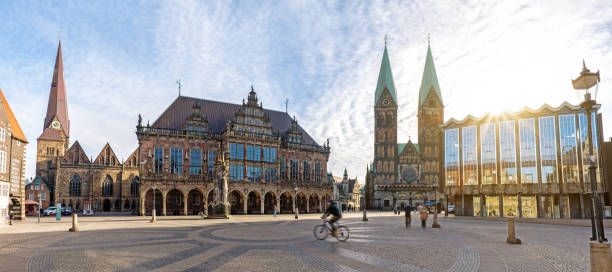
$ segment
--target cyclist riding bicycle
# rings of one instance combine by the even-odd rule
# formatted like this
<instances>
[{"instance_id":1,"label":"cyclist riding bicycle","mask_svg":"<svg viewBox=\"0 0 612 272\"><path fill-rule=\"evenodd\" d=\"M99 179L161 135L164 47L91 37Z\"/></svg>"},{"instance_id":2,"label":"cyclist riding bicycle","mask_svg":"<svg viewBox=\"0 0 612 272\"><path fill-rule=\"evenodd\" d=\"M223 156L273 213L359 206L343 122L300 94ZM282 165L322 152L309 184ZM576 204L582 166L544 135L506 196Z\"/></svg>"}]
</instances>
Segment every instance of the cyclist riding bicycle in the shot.
<instances>
[{"instance_id":1,"label":"cyclist riding bicycle","mask_svg":"<svg viewBox=\"0 0 612 272\"><path fill-rule=\"evenodd\" d=\"M336 236L338 232L338 230L335 223L339 221L342 217L341 211L333 200L329 199L328 202L328 207L327 209L321 218L324 219L328 217L329 215L333 215L332 216L329 222L332 228L332 236Z\"/></svg>"}]
</instances>

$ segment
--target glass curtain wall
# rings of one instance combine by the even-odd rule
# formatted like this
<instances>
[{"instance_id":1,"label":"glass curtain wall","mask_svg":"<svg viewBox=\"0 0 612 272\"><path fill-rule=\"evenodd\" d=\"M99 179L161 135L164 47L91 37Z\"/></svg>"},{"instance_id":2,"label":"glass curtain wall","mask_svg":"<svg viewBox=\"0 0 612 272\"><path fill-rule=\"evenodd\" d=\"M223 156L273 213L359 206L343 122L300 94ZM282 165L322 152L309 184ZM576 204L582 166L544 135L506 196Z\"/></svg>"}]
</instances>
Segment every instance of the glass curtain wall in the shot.
<instances>
[{"instance_id":1,"label":"glass curtain wall","mask_svg":"<svg viewBox=\"0 0 612 272\"><path fill-rule=\"evenodd\" d=\"M486 216L499 216L499 197L497 196L486 196L485 199L485 205L486 211L485 209Z\"/></svg>"},{"instance_id":2,"label":"glass curtain wall","mask_svg":"<svg viewBox=\"0 0 612 272\"><path fill-rule=\"evenodd\" d=\"M473 206L474 216L482 216L482 212L481 197L479 196L474 196L473 199Z\"/></svg>"},{"instance_id":3,"label":"glass curtain wall","mask_svg":"<svg viewBox=\"0 0 612 272\"><path fill-rule=\"evenodd\" d=\"M477 130L475 126L462 128L462 134L463 156L463 180L464 184L471 185L478 185L478 168L477 145Z\"/></svg>"},{"instance_id":4,"label":"glass curtain wall","mask_svg":"<svg viewBox=\"0 0 612 272\"><path fill-rule=\"evenodd\" d=\"M515 128L514 121L505 121L500 123L500 142L501 176L501 184L517 184L516 154L515 149Z\"/></svg>"},{"instance_id":5,"label":"glass curtain wall","mask_svg":"<svg viewBox=\"0 0 612 272\"><path fill-rule=\"evenodd\" d=\"M521 169L521 183L523 184L538 183L537 169L536 162L536 157L535 124L535 119L523 119L519 121L519 138Z\"/></svg>"},{"instance_id":6,"label":"glass curtain wall","mask_svg":"<svg viewBox=\"0 0 612 272\"><path fill-rule=\"evenodd\" d=\"M497 184L497 167L496 146L495 123L491 123L489 124L483 124L480 126L481 140L481 150L482 184Z\"/></svg>"},{"instance_id":7,"label":"glass curtain wall","mask_svg":"<svg viewBox=\"0 0 612 272\"><path fill-rule=\"evenodd\" d=\"M575 114L565 115L559 116L559 131L560 137L562 169L563 177L563 182L571 183L574 182L579 182L577 150L578 148L577 144L575 118Z\"/></svg>"},{"instance_id":8,"label":"glass curtain wall","mask_svg":"<svg viewBox=\"0 0 612 272\"><path fill-rule=\"evenodd\" d=\"M503 196L503 208L504 214L503 212L504 217L518 217L518 197L516 196Z\"/></svg>"},{"instance_id":9,"label":"glass curtain wall","mask_svg":"<svg viewBox=\"0 0 612 272\"><path fill-rule=\"evenodd\" d=\"M458 185L459 169L459 129L450 129L445 131L445 164L446 180L446 184L453 185Z\"/></svg>"},{"instance_id":10,"label":"glass curtain wall","mask_svg":"<svg viewBox=\"0 0 612 272\"><path fill-rule=\"evenodd\" d=\"M579 114L580 140L580 144L582 152L583 171L584 183L588 191L590 191L590 183L589 166L591 165L591 161L589 158L589 147L590 143L587 141L588 135L588 121L586 118L586 114ZM600 181L600 168L598 164L599 156L598 152L597 129L596 113L591 113L592 121L592 131L593 153L595 157L594 163L597 168L596 171L596 180L598 184Z\"/></svg>"},{"instance_id":11,"label":"glass curtain wall","mask_svg":"<svg viewBox=\"0 0 612 272\"><path fill-rule=\"evenodd\" d=\"M558 182L556 150L556 141L555 120L554 116L539 117L539 130L540 148L541 170L542 183L556 183Z\"/></svg>"},{"instance_id":12,"label":"glass curtain wall","mask_svg":"<svg viewBox=\"0 0 612 272\"><path fill-rule=\"evenodd\" d=\"M536 218L537 216L537 200L535 196L522 196L521 199L521 205L522 217L531 218Z\"/></svg>"}]
</instances>

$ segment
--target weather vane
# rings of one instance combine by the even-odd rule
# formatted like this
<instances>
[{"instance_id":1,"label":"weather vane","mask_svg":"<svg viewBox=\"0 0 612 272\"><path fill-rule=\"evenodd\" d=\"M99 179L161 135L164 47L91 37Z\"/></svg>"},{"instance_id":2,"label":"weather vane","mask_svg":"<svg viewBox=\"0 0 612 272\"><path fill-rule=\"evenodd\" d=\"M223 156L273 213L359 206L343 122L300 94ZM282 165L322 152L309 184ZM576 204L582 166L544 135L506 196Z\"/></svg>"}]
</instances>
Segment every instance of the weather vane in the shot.
<instances>
[{"instance_id":1,"label":"weather vane","mask_svg":"<svg viewBox=\"0 0 612 272\"><path fill-rule=\"evenodd\" d=\"M285 102L286 110L286 114L288 111L288 106L289 100L287 97Z\"/></svg>"},{"instance_id":2,"label":"weather vane","mask_svg":"<svg viewBox=\"0 0 612 272\"><path fill-rule=\"evenodd\" d=\"M430 44L430 33L427 34L427 40L429 46Z\"/></svg>"},{"instance_id":3,"label":"weather vane","mask_svg":"<svg viewBox=\"0 0 612 272\"><path fill-rule=\"evenodd\" d=\"M384 37L385 47L387 45L388 37L388 36L386 33Z\"/></svg>"},{"instance_id":4,"label":"weather vane","mask_svg":"<svg viewBox=\"0 0 612 272\"><path fill-rule=\"evenodd\" d=\"M176 82L178 86L179 96L181 96L181 89L183 85L182 86L181 79L178 79Z\"/></svg>"}]
</instances>

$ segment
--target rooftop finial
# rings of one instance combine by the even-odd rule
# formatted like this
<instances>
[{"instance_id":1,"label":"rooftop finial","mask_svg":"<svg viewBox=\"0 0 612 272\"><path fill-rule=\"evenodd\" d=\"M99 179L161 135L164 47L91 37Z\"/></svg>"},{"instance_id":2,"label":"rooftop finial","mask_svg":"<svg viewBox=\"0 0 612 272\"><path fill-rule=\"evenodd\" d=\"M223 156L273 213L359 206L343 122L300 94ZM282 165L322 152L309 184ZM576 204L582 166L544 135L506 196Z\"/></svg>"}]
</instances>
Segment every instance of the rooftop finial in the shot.
<instances>
[{"instance_id":1,"label":"rooftop finial","mask_svg":"<svg viewBox=\"0 0 612 272\"><path fill-rule=\"evenodd\" d=\"M384 37L385 47L387 46L388 36L386 33Z\"/></svg>"},{"instance_id":2,"label":"rooftop finial","mask_svg":"<svg viewBox=\"0 0 612 272\"><path fill-rule=\"evenodd\" d=\"M430 32L429 34L428 32L427 37L428 47L430 44Z\"/></svg>"},{"instance_id":3,"label":"rooftop finial","mask_svg":"<svg viewBox=\"0 0 612 272\"><path fill-rule=\"evenodd\" d=\"M288 113L288 106L289 100L287 97L285 103L286 109L286 113Z\"/></svg>"},{"instance_id":4,"label":"rooftop finial","mask_svg":"<svg viewBox=\"0 0 612 272\"><path fill-rule=\"evenodd\" d=\"M181 90L183 85L182 84L181 79L178 79L176 82L178 86L179 96L181 96Z\"/></svg>"}]
</instances>

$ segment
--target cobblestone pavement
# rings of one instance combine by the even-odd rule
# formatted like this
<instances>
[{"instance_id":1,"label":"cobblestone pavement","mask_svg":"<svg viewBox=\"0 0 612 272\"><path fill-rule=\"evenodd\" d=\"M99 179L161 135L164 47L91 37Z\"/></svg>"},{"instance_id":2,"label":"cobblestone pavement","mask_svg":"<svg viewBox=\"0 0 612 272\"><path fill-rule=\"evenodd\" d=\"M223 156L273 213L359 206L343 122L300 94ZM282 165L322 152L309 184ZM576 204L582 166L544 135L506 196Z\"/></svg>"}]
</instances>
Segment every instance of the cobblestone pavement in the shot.
<instances>
[{"instance_id":1,"label":"cobblestone pavement","mask_svg":"<svg viewBox=\"0 0 612 272\"><path fill-rule=\"evenodd\" d=\"M409 229L404 227L404 217L388 213L371 216L369 221L363 223L357 214L349 214L341 223L349 227L351 235L347 242L339 242L332 238L322 241L314 240L312 228L321 222L313 215L305 215L299 220L292 220L290 216L279 217L263 216L259 217L235 216L229 220L201 220L194 217L160 218L156 224L149 223L142 217L134 217L121 220L100 217L84 220L83 231L72 233L64 231L43 232L39 230L23 233L0 234L0 270L5 271L488 271L588 271L588 240L591 228L583 227L516 223L517 237L523 241L522 245L506 245L506 226L504 222L444 218L440 218L441 229L423 228L416 224L418 217L413 215L413 224ZM101 229L93 226L110 222L126 227ZM37 227L23 224L24 228Z\"/></svg>"}]
</instances>

